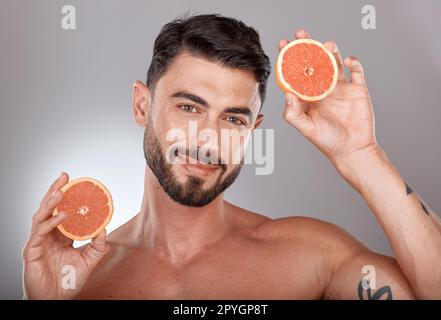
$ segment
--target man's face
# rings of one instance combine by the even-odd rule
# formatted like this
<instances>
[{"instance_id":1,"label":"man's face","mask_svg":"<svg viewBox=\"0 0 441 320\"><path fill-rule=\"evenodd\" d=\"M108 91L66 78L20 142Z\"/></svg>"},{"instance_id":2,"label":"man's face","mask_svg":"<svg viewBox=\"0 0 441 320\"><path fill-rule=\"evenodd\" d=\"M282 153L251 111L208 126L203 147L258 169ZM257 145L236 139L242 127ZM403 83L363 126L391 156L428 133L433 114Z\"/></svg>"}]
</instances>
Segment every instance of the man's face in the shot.
<instances>
[{"instance_id":1,"label":"man's face","mask_svg":"<svg viewBox=\"0 0 441 320\"><path fill-rule=\"evenodd\" d=\"M148 112L144 141L144 151L147 163L158 179L160 184L169 196L180 204L198 207L207 205L234 182L242 167L246 141L261 117L257 117L261 102L258 90L258 85L252 73L244 70L229 68L183 52L174 59L166 72L158 81L151 99L151 105Z\"/></svg>"}]
</instances>

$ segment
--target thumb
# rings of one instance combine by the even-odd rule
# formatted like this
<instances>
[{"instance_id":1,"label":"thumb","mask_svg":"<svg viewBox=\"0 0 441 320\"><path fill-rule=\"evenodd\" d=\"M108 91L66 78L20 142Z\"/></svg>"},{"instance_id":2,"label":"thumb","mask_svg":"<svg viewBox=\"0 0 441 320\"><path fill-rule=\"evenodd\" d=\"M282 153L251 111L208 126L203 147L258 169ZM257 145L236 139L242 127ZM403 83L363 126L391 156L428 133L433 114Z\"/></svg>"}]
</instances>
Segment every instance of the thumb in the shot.
<instances>
[{"instance_id":1,"label":"thumb","mask_svg":"<svg viewBox=\"0 0 441 320\"><path fill-rule=\"evenodd\" d=\"M287 92L285 95L286 102L283 117L284 115L285 120L293 126L302 134L306 137L312 137L314 130L314 124L312 120L309 115L305 111L305 106L303 102L294 94Z\"/></svg>"},{"instance_id":2,"label":"thumb","mask_svg":"<svg viewBox=\"0 0 441 320\"><path fill-rule=\"evenodd\" d=\"M106 244L106 233L105 228L95 237L89 245L84 251L86 262L91 271L106 254L108 252L109 248L108 244Z\"/></svg>"}]
</instances>

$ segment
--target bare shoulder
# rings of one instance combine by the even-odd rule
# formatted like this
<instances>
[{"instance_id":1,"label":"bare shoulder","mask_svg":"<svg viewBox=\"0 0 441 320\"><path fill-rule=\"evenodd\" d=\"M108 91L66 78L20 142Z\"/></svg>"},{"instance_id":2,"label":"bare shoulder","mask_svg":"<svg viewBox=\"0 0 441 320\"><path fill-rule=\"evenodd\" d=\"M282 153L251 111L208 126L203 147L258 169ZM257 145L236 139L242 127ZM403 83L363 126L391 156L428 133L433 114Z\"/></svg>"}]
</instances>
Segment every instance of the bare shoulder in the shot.
<instances>
[{"instance_id":1,"label":"bare shoulder","mask_svg":"<svg viewBox=\"0 0 441 320\"><path fill-rule=\"evenodd\" d=\"M238 229L250 231L267 222L272 220L271 218L261 214L242 208L227 201L224 201L225 208L228 213L228 221Z\"/></svg>"},{"instance_id":2,"label":"bare shoulder","mask_svg":"<svg viewBox=\"0 0 441 320\"><path fill-rule=\"evenodd\" d=\"M238 226L241 230L246 230L251 237L265 242L276 242L278 246L285 249L290 247L295 248L297 252L303 249L325 257L329 254L331 262L335 261L340 261L345 258L361 252L369 252L369 249L348 232L333 223L327 222L313 218L301 216L287 217L273 219L267 216L238 207L228 203L232 211L234 211L234 224Z\"/></svg>"},{"instance_id":3,"label":"bare shoulder","mask_svg":"<svg viewBox=\"0 0 441 320\"><path fill-rule=\"evenodd\" d=\"M264 240L271 240L271 239L291 242L293 241L323 246L334 246L338 249L368 250L363 244L354 238L351 234L340 227L332 223L309 217L299 216L286 217L273 219L273 218L236 206L230 203L226 202L230 210L234 212L232 216L235 224L241 228L245 227L251 231L254 237Z\"/></svg>"},{"instance_id":4,"label":"bare shoulder","mask_svg":"<svg viewBox=\"0 0 441 320\"><path fill-rule=\"evenodd\" d=\"M255 236L260 239L271 240L278 240L279 243L285 243L287 246L294 247L301 251L306 250L320 256L324 261L327 266L333 266L350 257L365 252L371 252L367 247L348 232L333 223L327 222L309 217L297 216L295 217L287 217L268 220L257 227L255 231Z\"/></svg>"},{"instance_id":5,"label":"bare shoulder","mask_svg":"<svg viewBox=\"0 0 441 320\"><path fill-rule=\"evenodd\" d=\"M273 219L240 208L240 220L246 221L245 225L250 226L248 235L270 248L271 259L280 265L284 264L290 266L290 270L302 265L305 267L299 269L303 279L307 279L310 288L317 288L317 295L326 299L372 299L380 297L408 299L413 297L410 287L402 271L394 258L373 252L348 232L335 224L309 217L300 216L288 217ZM365 265L374 267L377 273L377 279L378 291L364 291L359 287ZM295 275L288 273L294 279Z\"/></svg>"}]
</instances>

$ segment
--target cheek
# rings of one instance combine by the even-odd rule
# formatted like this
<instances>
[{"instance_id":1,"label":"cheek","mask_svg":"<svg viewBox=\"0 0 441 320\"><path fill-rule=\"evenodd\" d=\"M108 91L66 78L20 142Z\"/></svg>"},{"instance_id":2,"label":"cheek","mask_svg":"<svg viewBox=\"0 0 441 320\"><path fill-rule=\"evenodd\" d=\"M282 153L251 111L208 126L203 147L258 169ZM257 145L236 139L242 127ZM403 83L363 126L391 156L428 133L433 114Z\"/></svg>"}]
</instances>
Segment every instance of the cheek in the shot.
<instances>
[{"instance_id":1,"label":"cheek","mask_svg":"<svg viewBox=\"0 0 441 320\"><path fill-rule=\"evenodd\" d=\"M163 151L165 159L168 163L172 164L178 164L186 160L180 156L176 157L178 151L182 152L186 150L188 145L187 128L188 124L184 123L185 122L175 120L173 117L168 117L164 115L164 116L159 119L155 125L156 134Z\"/></svg>"},{"instance_id":2,"label":"cheek","mask_svg":"<svg viewBox=\"0 0 441 320\"><path fill-rule=\"evenodd\" d=\"M159 112L153 112L152 117L152 123L156 136L162 145L168 145L170 144L169 140L170 136L179 136L178 132L184 132L187 130L183 121L177 117L176 117L175 113L169 111L164 108Z\"/></svg>"},{"instance_id":3,"label":"cheek","mask_svg":"<svg viewBox=\"0 0 441 320\"><path fill-rule=\"evenodd\" d=\"M159 131L165 139L167 133L178 130L182 131L186 133L191 132L189 129L190 126L196 124L196 119L191 119L182 115L179 111L172 107L170 108L164 109L164 111L157 113L155 119L156 123L155 124L155 128L159 134Z\"/></svg>"}]
</instances>

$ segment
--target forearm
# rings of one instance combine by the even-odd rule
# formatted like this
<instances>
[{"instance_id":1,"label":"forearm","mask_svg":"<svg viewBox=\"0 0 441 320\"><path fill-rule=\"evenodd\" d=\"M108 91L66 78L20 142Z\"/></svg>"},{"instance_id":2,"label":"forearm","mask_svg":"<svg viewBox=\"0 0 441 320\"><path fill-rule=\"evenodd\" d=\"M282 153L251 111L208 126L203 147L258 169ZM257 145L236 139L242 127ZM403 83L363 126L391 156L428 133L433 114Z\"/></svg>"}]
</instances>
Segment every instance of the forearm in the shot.
<instances>
[{"instance_id":1,"label":"forearm","mask_svg":"<svg viewBox=\"0 0 441 320\"><path fill-rule=\"evenodd\" d=\"M361 153L355 154L336 165L337 169L342 175L363 197L377 218L380 224L385 231L400 267L410 283L415 294L419 298L441 298L441 272L439 267L441 262L441 225L440 220L436 215L409 186L401 176L397 169L391 164L386 155L381 149L376 147Z\"/></svg>"}]
</instances>

